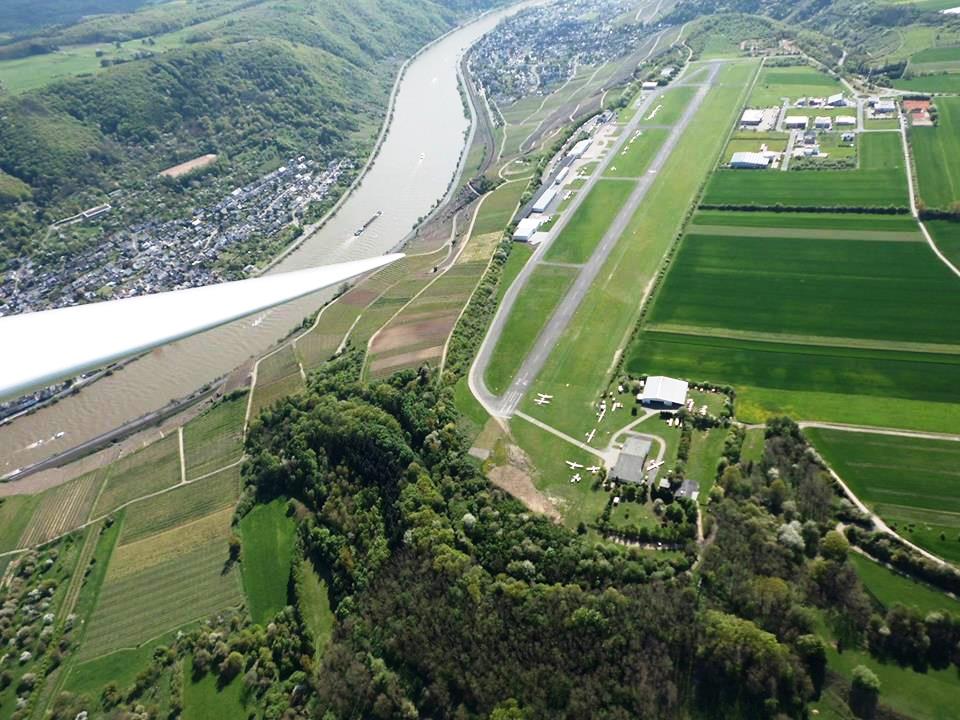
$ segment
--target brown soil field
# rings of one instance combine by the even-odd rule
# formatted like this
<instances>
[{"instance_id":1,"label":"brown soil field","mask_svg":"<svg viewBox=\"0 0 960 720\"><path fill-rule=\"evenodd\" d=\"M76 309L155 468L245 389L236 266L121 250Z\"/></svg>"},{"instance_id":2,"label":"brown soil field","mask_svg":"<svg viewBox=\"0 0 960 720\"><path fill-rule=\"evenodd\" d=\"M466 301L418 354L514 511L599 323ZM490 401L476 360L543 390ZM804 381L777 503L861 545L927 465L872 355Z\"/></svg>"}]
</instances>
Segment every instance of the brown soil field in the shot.
<instances>
[{"instance_id":1,"label":"brown soil field","mask_svg":"<svg viewBox=\"0 0 960 720\"><path fill-rule=\"evenodd\" d=\"M458 310L447 313L441 317L394 326L379 334L372 344L371 351L372 355L384 353L414 343L418 340L433 337L440 337L445 338L458 314Z\"/></svg>"},{"instance_id":2,"label":"brown soil field","mask_svg":"<svg viewBox=\"0 0 960 720\"><path fill-rule=\"evenodd\" d=\"M553 503L542 493L535 486L528 471L529 462L522 450L515 446L509 446L508 451L509 464L491 469L487 474L488 479L494 484L522 502L526 507L535 512L542 513L556 522L562 521L562 515Z\"/></svg>"},{"instance_id":3,"label":"brown soil field","mask_svg":"<svg viewBox=\"0 0 960 720\"><path fill-rule=\"evenodd\" d=\"M205 167L217 161L217 155L213 154L207 154L180 164L174 166L160 172L159 175L164 177L177 178L198 169Z\"/></svg>"},{"instance_id":4,"label":"brown soil field","mask_svg":"<svg viewBox=\"0 0 960 720\"><path fill-rule=\"evenodd\" d=\"M439 345L412 352L399 354L376 361L371 365L371 371L375 372L425 360L434 357L439 357L443 351L443 346Z\"/></svg>"}]
</instances>

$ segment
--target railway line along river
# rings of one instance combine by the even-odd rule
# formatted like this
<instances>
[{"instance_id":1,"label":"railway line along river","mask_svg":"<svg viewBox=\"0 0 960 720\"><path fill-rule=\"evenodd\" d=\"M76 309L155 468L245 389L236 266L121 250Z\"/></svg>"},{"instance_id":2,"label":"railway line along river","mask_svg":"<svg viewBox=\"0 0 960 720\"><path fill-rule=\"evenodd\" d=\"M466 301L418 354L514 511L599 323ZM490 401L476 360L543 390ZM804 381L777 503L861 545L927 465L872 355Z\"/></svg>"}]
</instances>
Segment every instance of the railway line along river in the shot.
<instances>
[{"instance_id":1,"label":"railway line along river","mask_svg":"<svg viewBox=\"0 0 960 720\"><path fill-rule=\"evenodd\" d=\"M443 195L456 172L469 121L465 119L456 70L461 54L506 16L531 3L523 3L492 12L458 28L427 47L409 63L395 90L391 121L378 152L359 185L330 220L269 271L280 272L383 254L400 243L416 222ZM171 399L182 397L268 349L332 296L332 289L156 350L73 395L0 428L0 476L55 455L166 405ZM379 212L383 213L358 237L353 234Z\"/></svg>"}]
</instances>

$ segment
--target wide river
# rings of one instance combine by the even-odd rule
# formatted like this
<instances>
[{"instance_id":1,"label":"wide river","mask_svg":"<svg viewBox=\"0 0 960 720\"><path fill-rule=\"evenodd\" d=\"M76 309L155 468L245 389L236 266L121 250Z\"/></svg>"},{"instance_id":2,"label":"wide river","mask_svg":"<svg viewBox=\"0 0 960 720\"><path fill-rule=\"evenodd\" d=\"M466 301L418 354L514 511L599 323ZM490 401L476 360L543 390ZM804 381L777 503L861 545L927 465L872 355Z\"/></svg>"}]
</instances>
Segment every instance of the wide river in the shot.
<instances>
[{"instance_id":1,"label":"wide river","mask_svg":"<svg viewBox=\"0 0 960 720\"><path fill-rule=\"evenodd\" d=\"M280 272L383 254L403 240L413 226L445 192L456 171L468 125L458 88L457 67L460 55L503 18L528 3L488 14L454 31L421 53L409 65L396 93L393 118L381 149L358 188L343 204L336 216L271 271ZM172 399L184 396L266 350L331 297L331 289L156 350L74 396L0 428L0 476L63 451L165 405ZM356 240L353 231L382 209L383 215Z\"/></svg>"}]
</instances>

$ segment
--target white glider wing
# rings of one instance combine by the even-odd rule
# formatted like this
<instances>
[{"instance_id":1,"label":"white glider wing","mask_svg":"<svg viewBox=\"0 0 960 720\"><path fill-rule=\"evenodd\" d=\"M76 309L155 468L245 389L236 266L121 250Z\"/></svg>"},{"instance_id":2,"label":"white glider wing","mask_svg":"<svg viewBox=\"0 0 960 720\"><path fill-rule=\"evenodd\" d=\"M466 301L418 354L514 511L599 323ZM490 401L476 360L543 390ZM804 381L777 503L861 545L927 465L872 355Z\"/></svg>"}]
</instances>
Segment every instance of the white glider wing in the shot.
<instances>
[{"instance_id":1,"label":"white glider wing","mask_svg":"<svg viewBox=\"0 0 960 720\"><path fill-rule=\"evenodd\" d=\"M404 255L392 254L373 258L213 285L29 313L0 318L0 399L10 398L182 338L192 335L309 294L394 262Z\"/></svg>"}]
</instances>

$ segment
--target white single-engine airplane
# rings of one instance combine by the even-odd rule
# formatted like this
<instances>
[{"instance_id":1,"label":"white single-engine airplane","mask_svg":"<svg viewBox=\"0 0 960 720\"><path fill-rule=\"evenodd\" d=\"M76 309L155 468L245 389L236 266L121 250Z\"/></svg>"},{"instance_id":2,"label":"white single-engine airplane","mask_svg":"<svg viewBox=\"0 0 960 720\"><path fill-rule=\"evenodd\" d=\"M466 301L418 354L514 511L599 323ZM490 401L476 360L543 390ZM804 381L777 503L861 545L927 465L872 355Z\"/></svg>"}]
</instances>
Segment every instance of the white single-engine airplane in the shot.
<instances>
[{"instance_id":1,"label":"white single-engine airplane","mask_svg":"<svg viewBox=\"0 0 960 720\"><path fill-rule=\"evenodd\" d=\"M160 346L213 328L340 283L398 260L403 254L391 254L372 258L219 284L15 315L0 318L0 400L11 398Z\"/></svg>"},{"instance_id":2,"label":"white single-engine airplane","mask_svg":"<svg viewBox=\"0 0 960 720\"><path fill-rule=\"evenodd\" d=\"M549 405L550 404L550 400L541 398L537 398L532 401L539 406Z\"/></svg>"},{"instance_id":3,"label":"white single-engine airplane","mask_svg":"<svg viewBox=\"0 0 960 720\"><path fill-rule=\"evenodd\" d=\"M600 471L601 467L599 466L594 465L594 466L587 467L586 470L593 474L597 474Z\"/></svg>"},{"instance_id":4,"label":"white single-engine airplane","mask_svg":"<svg viewBox=\"0 0 960 720\"><path fill-rule=\"evenodd\" d=\"M571 469L577 469L585 467L581 464L573 461L565 461L565 462L569 467Z\"/></svg>"},{"instance_id":5,"label":"white single-engine airplane","mask_svg":"<svg viewBox=\"0 0 960 720\"><path fill-rule=\"evenodd\" d=\"M654 470L659 468L663 465L665 461L661 460L657 461L650 461L647 466L647 470Z\"/></svg>"}]
</instances>

